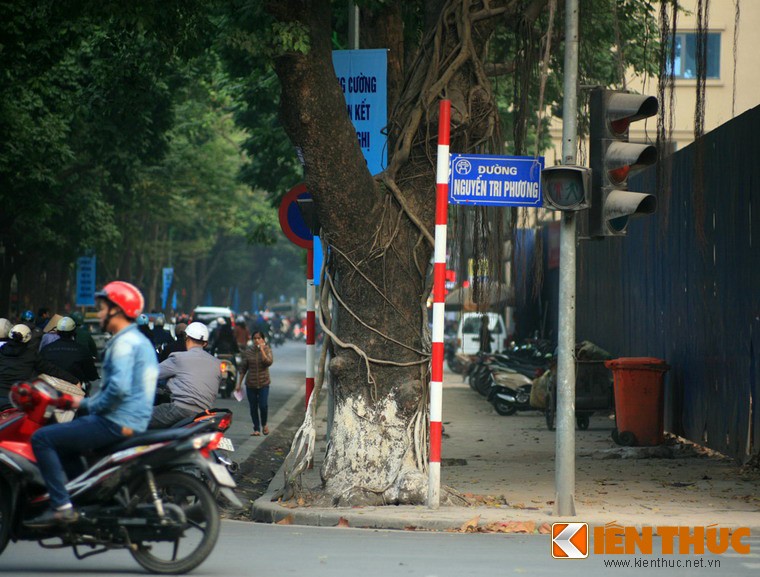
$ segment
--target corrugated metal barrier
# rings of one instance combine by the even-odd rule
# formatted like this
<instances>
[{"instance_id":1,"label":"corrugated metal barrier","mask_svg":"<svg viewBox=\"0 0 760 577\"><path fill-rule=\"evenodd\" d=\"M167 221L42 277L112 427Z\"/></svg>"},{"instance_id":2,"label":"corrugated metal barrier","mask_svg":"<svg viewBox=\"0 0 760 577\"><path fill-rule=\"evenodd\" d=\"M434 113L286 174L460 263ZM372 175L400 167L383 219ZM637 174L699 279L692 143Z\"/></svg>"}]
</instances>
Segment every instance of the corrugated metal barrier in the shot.
<instances>
[{"instance_id":1,"label":"corrugated metal barrier","mask_svg":"<svg viewBox=\"0 0 760 577\"><path fill-rule=\"evenodd\" d=\"M672 368L666 377L666 429L744 462L760 451L760 416L757 380L760 366L760 106L707 134L701 141L673 154L670 191L659 195L657 214L630 221L627 237L580 242L578 256L577 307L577 341L590 340L617 356L646 356L663 358ZM556 336L557 289L556 275L548 274L542 292ZM631 183L631 190L654 191L656 187L654 168ZM695 169L695 158L704 158L703 169Z\"/></svg>"}]
</instances>

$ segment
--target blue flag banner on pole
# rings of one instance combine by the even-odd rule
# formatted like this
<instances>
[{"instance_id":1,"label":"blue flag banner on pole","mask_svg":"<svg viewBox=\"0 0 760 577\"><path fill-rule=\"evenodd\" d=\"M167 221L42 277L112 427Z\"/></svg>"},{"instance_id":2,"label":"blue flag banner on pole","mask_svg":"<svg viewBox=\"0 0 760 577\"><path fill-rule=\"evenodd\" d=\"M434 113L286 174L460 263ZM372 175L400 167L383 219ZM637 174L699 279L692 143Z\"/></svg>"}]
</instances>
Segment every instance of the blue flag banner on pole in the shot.
<instances>
[{"instance_id":1,"label":"blue flag banner on pole","mask_svg":"<svg viewBox=\"0 0 760 577\"><path fill-rule=\"evenodd\" d=\"M162 309L166 309L170 288L173 281L173 267L167 267L162 269L163 275L162 302Z\"/></svg>"},{"instance_id":2,"label":"blue flag banner on pole","mask_svg":"<svg viewBox=\"0 0 760 577\"><path fill-rule=\"evenodd\" d=\"M370 49L368 50L351 50L333 51L333 63L335 72L345 97L348 114L354 125L359 142L370 172L374 175L384 170L387 165L387 137L382 133L387 123L387 49Z\"/></svg>"},{"instance_id":3,"label":"blue flag banner on pole","mask_svg":"<svg viewBox=\"0 0 760 577\"><path fill-rule=\"evenodd\" d=\"M95 306L95 301L94 297L96 278L96 256L89 257L81 257L77 259L77 279L76 302L76 306Z\"/></svg>"},{"instance_id":4,"label":"blue flag banner on pole","mask_svg":"<svg viewBox=\"0 0 760 577\"><path fill-rule=\"evenodd\" d=\"M324 260L322 246L320 237L314 235L313 240L313 278L315 286L319 286L320 282L321 272Z\"/></svg>"},{"instance_id":5,"label":"blue flag banner on pole","mask_svg":"<svg viewBox=\"0 0 760 577\"><path fill-rule=\"evenodd\" d=\"M95 306L95 281L96 257L92 256L82 256L77 259L77 300L76 305L79 307L88 307Z\"/></svg>"}]
</instances>

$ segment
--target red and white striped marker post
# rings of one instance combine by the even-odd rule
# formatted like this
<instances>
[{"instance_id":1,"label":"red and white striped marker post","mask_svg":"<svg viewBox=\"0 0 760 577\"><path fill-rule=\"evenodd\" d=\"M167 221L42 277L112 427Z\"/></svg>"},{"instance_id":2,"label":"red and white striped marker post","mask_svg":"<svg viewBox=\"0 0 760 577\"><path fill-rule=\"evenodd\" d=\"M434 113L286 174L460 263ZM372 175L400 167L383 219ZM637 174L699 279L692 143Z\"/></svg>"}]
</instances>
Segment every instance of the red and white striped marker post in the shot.
<instances>
[{"instance_id":1,"label":"red and white striped marker post","mask_svg":"<svg viewBox=\"0 0 760 577\"><path fill-rule=\"evenodd\" d=\"M312 245L307 251L306 276L307 307L306 330L306 379L305 406L308 410L309 401L315 386L315 296L314 273L314 250Z\"/></svg>"},{"instance_id":2,"label":"red and white striped marker post","mask_svg":"<svg viewBox=\"0 0 760 577\"><path fill-rule=\"evenodd\" d=\"M446 269L448 195L450 124L450 100L441 100L439 110L439 130L437 155L435 228L434 245L433 317L432 336L432 350L430 392L429 472L428 499L428 507L434 509L440 506L440 480L442 421L442 394L444 351L445 273Z\"/></svg>"}]
</instances>

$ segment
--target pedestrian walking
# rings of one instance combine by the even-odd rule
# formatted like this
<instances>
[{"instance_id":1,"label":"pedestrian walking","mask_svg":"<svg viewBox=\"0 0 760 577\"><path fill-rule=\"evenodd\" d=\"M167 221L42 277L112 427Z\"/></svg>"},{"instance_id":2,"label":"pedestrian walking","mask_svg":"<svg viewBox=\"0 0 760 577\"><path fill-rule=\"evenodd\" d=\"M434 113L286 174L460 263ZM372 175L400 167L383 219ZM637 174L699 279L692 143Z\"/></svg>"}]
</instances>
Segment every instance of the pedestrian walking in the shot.
<instances>
[{"instance_id":1,"label":"pedestrian walking","mask_svg":"<svg viewBox=\"0 0 760 577\"><path fill-rule=\"evenodd\" d=\"M252 345L244 351L238 373L241 377L236 387L239 391L244 384L246 388L246 394L248 399L253 426L252 436L260 436L263 431L264 436L270 433L267 425L269 388L271 383L269 368L273 362L273 355L270 347L266 342L263 331L255 331L252 336Z\"/></svg>"}]
</instances>

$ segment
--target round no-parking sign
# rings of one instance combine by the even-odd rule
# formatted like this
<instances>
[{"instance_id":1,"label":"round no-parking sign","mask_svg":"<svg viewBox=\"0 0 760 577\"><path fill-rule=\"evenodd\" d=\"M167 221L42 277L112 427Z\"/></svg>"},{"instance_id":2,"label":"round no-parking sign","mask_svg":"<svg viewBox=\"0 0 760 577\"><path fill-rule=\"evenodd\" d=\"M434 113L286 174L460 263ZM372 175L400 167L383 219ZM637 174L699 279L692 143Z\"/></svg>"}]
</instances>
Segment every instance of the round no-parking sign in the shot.
<instances>
[{"instance_id":1,"label":"round no-parking sign","mask_svg":"<svg viewBox=\"0 0 760 577\"><path fill-rule=\"evenodd\" d=\"M281 227L284 233L289 240L301 248L311 249L313 245L313 236L302 215L297 203L297 199L310 199L312 194L307 191L305 184L302 183L289 190L283 198L279 207L278 215Z\"/></svg>"}]
</instances>

